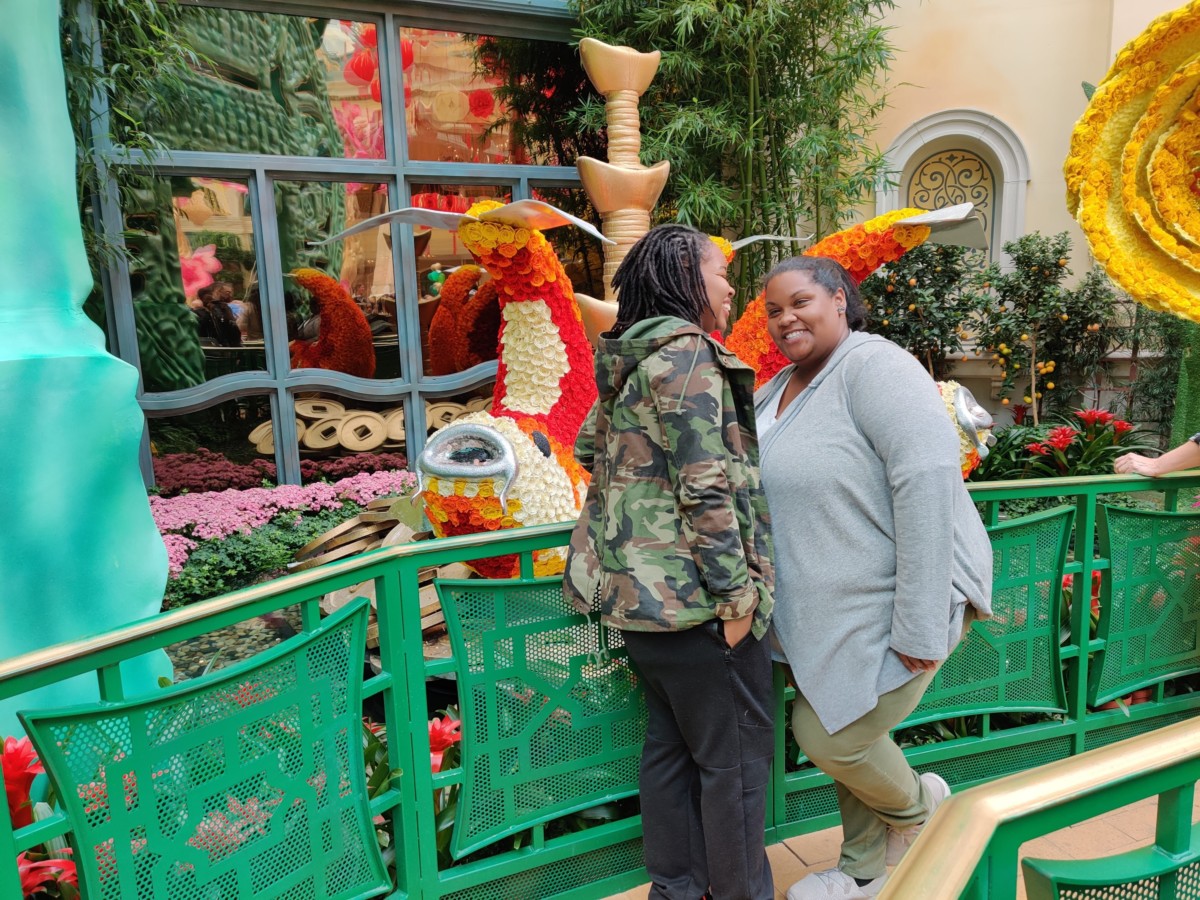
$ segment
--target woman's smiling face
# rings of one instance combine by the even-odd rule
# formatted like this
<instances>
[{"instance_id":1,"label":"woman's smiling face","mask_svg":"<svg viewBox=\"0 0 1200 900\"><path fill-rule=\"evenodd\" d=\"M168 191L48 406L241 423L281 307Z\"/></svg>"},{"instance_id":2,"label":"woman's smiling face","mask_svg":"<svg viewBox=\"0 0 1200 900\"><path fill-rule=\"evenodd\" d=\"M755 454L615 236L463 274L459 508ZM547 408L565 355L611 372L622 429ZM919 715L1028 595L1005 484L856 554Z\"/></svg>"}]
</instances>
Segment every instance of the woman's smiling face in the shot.
<instances>
[{"instance_id":1,"label":"woman's smiling face","mask_svg":"<svg viewBox=\"0 0 1200 900\"><path fill-rule=\"evenodd\" d=\"M784 356L804 370L816 371L849 333L845 312L846 301L845 292L840 288L833 292L814 281L809 271L784 271L769 281L765 289L765 308L769 334Z\"/></svg>"}]
</instances>

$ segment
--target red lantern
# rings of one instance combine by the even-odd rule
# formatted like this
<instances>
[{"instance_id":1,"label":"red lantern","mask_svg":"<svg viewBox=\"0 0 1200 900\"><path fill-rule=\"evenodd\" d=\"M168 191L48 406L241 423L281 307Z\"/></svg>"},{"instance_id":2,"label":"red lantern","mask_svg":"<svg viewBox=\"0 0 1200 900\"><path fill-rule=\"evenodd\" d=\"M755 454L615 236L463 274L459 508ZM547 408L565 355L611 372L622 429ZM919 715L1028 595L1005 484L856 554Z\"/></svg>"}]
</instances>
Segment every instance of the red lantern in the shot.
<instances>
[{"instance_id":1,"label":"red lantern","mask_svg":"<svg viewBox=\"0 0 1200 900\"><path fill-rule=\"evenodd\" d=\"M495 100L493 94L489 91L482 89L476 89L471 92L468 97L469 107L471 114L477 118L487 118L491 116L495 108Z\"/></svg>"},{"instance_id":2,"label":"red lantern","mask_svg":"<svg viewBox=\"0 0 1200 900\"><path fill-rule=\"evenodd\" d=\"M376 77L372 79L369 86L371 98L376 102L381 102L381 84L377 75Z\"/></svg>"},{"instance_id":3,"label":"red lantern","mask_svg":"<svg viewBox=\"0 0 1200 900\"><path fill-rule=\"evenodd\" d=\"M368 24L363 27L360 36L360 40L365 47L373 48L377 47L377 32L375 24Z\"/></svg>"},{"instance_id":4,"label":"red lantern","mask_svg":"<svg viewBox=\"0 0 1200 900\"><path fill-rule=\"evenodd\" d=\"M401 45L402 70L406 71L410 69L414 62L414 53L413 44L410 39L402 39L400 43Z\"/></svg>"},{"instance_id":5,"label":"red lantern","mask_svg":"<svg viewBox=\"0 0 1200 900\"><path fill-rule=\"evenodd\" d=\"M378 69L378 62L375 54L371 50L361 49L354 53L345 66L343 71L346 79L349 83L360 86L369 84L376 76Z\"/></svg>"}]
</instances>

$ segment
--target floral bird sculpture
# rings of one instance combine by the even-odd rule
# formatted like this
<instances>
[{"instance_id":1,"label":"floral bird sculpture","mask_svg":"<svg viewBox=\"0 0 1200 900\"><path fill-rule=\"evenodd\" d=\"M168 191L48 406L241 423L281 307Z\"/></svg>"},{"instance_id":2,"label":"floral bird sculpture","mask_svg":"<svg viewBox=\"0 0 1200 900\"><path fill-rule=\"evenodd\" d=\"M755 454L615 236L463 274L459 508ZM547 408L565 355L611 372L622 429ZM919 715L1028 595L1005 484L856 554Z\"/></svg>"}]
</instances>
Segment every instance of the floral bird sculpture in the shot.
<instances>
[{"instance_id":1,"label":"floral bird sculpture","mask_svg":"<svg viewBox=\"0 0 1200 900\"><path fill-rule=\"evenodd\" d=\"M381 214L329 239L333 241L389 220L451 229L493 279L500 307L499 358L492 413L474 412L435 432L416 463L429 520L437 537L570 520L579 514L589 478L573 457L573 442L596 396L592 356L570 281L554 251L540 229L573 224L601 240L606 240L593 226L537 200L506 204L485 200L461 214L405 208ZM511 577L518 573L515 555L473 561L475 570L490 577ZM545 575L561 573L565 561L559 549L536 553L535 574Z\"/></svg>"},{"instance_id":2,"label":"floral bird sculpture","mask_svg":"<svg viewBox=\"0 0 1200 900\"><path fill-rule=\"evenodd\" d=\"M330 275L315 269L302 268L291 272L293 278L314 296L320 317L320 330L316 342L295 340L290 343L291 368L321 368L366 378L374 377L376 362L371 330L364 314L342 285Z\"/></svg>"}]
</instances>

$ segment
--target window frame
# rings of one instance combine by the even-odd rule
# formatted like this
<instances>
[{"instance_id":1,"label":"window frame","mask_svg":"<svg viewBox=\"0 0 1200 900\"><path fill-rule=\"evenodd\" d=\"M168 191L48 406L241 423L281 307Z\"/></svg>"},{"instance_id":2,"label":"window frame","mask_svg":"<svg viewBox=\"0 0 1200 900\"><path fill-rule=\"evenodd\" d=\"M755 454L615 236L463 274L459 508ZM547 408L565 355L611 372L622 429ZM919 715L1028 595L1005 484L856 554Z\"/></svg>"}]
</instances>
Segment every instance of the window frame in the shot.
<instances>
[{"instance_id":1,"label":"window frame","mask_svg":"<svg viewBox=\"0 0 1200 900\"><path fill-rule=\"evenodd\" d=\"M298 392L320 390L356 400L402 402L405 410L406 453L411 461L422 451L426 435L425 402L473 389L495 379L498 364L492 360L451 376L427 377L423 373L415 257L403 251L414 239L411 225L393 225L392 258L395 281L400 378L370 380L335 372L295 374L290 369L275 193L275 181L372 181L387 185L389 209L410 205L413 183L500 185L511 189L514 199L531 198L534 187L581 187L576 167L417 161L409 159L401 77L400 28L427 28L542 40L569 41L574 20L562 0L529 0L519 7L493 0L443 0L420 2L269 0L183 0L185 5L248 12L349 19L377 25L387 158L374 160L167 149L144 153L108 143L108 98L98 95L92 104L97 123L93 147L101 167L129 167L158 176L194 176L247 181L264 323L267 371L228 374L184 390L147 393L142 385L129 268L125 258L114 258L102 273L111 352L139 370L138 403L149 419L198 411L246 395L270 396L278 484L300 484L300 455L292 404ZM123 211L113 182L102 177L105 187L98 198L99 223L110 239L120 240L124 227ZM140 459L146 486L154 485L148 423L143 432Z\"/></svg>"}]
</instances>

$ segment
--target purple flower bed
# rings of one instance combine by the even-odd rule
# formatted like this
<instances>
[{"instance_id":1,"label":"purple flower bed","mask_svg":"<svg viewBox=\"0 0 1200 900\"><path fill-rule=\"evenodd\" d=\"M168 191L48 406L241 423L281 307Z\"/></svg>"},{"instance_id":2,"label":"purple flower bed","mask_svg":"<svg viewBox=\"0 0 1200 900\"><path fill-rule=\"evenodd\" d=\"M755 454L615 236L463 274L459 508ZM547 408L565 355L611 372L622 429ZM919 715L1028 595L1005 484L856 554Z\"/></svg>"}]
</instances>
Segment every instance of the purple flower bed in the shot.
<instances>
[{"instance_id":1,"label":"purple flower bed","mask_svg":"<svg viewBox=\"0 0 1200 900\"><path fill-rule=\"evenodd\" d=\"M339 509L349 502L356 509L379 497L406 494L416 485L416 477L410 471L361 472L333 483L319 482L303 486L287 485L271 488L256 487L182 494L173 497L150 496L150 505L153 516L167 548L171 575L177 578L191 553L203 541L218 541L237 533L247 534L277 519L282 513L295 512L294 524L299 526L304 514Z\"/></svg>"},{"instance_id":2,"label":"purple flower bed","mask_svg":"<svg viewBox=\"0 0 1200 900\"><path fill-rule=\"evenodd\" d=\"M264 480L275 482L277 475L275 463L265 460L255 460L246 464L235 463L219 453L200 447L195 452L167 454L153 459L156 488L160 497L172 497L185 492L204 492L260 488ZM356 474L406 469L407 457L400 453L358 453L350 455L317 460L301 460L301 476L307 482L319 480L336 481Z\"/></svg>"}]
</instances>

